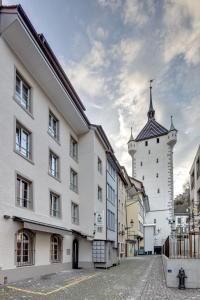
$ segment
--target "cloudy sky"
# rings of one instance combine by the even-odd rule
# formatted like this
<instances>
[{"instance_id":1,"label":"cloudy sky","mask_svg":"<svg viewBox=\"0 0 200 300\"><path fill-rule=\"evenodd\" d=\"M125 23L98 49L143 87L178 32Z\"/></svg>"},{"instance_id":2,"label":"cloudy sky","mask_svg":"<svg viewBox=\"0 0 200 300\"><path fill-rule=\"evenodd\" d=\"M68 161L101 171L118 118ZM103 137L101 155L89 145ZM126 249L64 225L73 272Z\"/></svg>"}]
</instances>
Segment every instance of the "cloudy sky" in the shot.
<instances>
[{"instance_id":1,"label":"cloudy sky","mask_svg":"<svg viewBox=\"0 0 200 300\"><path fill-rule=\"evenodd\" d=\"M149 79L154 78L153 91L153 100L156 113L156 120L168 129L170 125L170 115L174 115L174 123L178 131L178 141L174 153L175 194L181 192L183 183L187 180L189 171L200 140L200 0L195 0L55 0L19 0L38 32L44 34L81 98L87 109L87 115L92 123L102 124L121 164L125 166L131 175L131 161L127 151L127 144L130 134L130 127L133 126L133 132L135 137L147 121L147 113L149 102ZM17 4L12 0L3 0L3 4Z\"/></svg>"}]
</instances>

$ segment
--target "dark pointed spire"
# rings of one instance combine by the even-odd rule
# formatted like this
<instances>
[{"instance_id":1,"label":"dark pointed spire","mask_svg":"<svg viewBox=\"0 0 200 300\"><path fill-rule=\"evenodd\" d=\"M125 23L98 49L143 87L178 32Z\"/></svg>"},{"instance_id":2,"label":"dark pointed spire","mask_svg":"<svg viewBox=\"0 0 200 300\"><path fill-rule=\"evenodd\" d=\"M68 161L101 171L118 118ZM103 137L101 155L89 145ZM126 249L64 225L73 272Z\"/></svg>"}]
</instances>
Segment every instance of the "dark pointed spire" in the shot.
<instances>
[{"instance_id":1,"label":"dark pointed spire","mask_svg":"<svg viewBox=\"0 0 200 300\"><path fill-rule=\"evenodd\" d=\"M148 119L154 119L155 115L155 110L153 109L152 98L152 85L151 85L153 81L153 79L151 79L150 82L150 101L149 110L147 114L148 115Z\"/></svg>"},{"instance_id":2,"label":"dark pointed spire","mask_svg":"<svg viewBox=\"0 0 200 300\"><path fill-rule=\"evenodd\" d=\"M176 130L173 123L173 116L171 114L171 120L170 131Z\"/></svg>"},{"instance_id":3,"label":"dark pointed spire","mask_svg":"<svg viewBox=\"0 0 200 300\"><path fill-rule=\"evenodd\" d=\"M132 126L131 129L131 135L129 140L128 143L132 141L134 141L133 135L132 132Z\"/></svg>"}]
</instances>

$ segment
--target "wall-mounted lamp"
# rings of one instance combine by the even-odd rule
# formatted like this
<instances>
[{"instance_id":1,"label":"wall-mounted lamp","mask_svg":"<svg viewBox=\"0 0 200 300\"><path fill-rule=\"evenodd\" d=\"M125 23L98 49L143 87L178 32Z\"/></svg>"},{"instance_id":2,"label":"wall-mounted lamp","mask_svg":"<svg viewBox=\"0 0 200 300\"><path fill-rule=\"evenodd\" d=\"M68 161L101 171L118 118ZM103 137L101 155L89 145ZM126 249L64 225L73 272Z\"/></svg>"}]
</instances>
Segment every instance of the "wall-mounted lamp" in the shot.
<instances>
[{"instance_id":1,"label":"wall-mounted lamp","mask_svg":"<svg viewBox=\"0 0 200 300\"><path fill-rule=\"evenodd\" d=\"M8 219L12 218L8 215L4 215L4 217L3 215L4 219L8 220Z\"/></svg>"}]
</instances>

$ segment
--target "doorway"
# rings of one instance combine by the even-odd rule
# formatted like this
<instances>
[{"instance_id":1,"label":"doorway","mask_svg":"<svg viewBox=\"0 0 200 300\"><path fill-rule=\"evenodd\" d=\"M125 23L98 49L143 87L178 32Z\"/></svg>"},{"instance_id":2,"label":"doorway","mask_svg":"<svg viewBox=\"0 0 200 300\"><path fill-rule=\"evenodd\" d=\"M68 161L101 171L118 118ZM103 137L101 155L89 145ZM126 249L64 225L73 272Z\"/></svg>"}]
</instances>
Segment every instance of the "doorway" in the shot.
<instances>
[{"instance_id":1,"label":"doorway","mask_svg":"<svg viewBox=\"0 0 200 300\"><path fill-rule=\"evenodd\" d=\"M79 244L77 239L75 239L73 240L72 255L72 268L74 269L78 269L79 252Z\"/></svg>"}]
</instances>

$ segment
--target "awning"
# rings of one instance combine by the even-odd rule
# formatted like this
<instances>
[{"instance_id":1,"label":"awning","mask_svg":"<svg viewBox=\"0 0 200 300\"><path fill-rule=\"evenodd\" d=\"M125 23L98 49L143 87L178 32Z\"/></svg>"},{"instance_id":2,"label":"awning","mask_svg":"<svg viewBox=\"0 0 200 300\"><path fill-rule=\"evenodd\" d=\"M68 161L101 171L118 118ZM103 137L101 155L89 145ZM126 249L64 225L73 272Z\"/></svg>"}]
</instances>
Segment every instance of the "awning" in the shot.
<instances>
[{"instance_id":1,"label":"awning","mask_svg":"<svg viewBox=\"0 0 200 300\"><path fill-rule=\"evenodd\" d=\"M50 233L54 234L65 235L70 235L72 234L71 230L67 229L66 228L50 224L40 222L33 220L31 220L15 216L13 216L13 221L22 222L23 224L23 228L25 229L29 229L35 231Z\"/></svg>"},{"instance_id":2,"label":"awning","mask_svg":"<svg viewBox=\"0 0 200 300\"><path fill-rule=\"evenodd\" d=\"M77 235L83 238L85 238L90 241L94 239L94 237L80 231L78 231L71 229L72 234Z\"/></svg>"}]
</instances>

